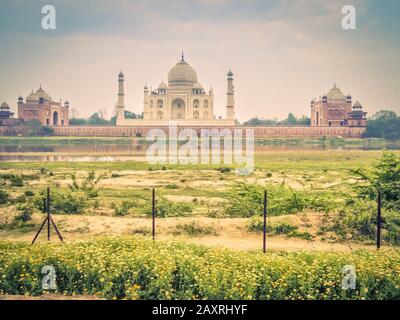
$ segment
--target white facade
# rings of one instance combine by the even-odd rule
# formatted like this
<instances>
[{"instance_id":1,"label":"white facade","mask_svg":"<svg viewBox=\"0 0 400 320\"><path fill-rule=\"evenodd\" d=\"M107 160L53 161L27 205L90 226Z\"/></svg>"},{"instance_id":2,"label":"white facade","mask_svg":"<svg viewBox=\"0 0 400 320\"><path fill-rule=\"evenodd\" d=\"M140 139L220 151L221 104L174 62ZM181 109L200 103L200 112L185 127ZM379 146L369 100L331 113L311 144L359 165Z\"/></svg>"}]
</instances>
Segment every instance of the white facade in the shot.
<instances>
[{"instance_id":1,"label":"white facade","mask_svg":"<svg viewBox=\"0 0 400 320\"><path fill-rule=\"evenodd\" d=\"M198 81L196 71L185 61L182 54L182 59L168 72L168 84L161 82L156 90L152 90L145 86L144 88L143 119L125 119L124 114L124 91L123 86L124 78L121 72L119 76L119 80L118 101L116 106L117 116L117 125L155 126L160 125L166 125L171 121L175 121L179 124L184 125L195 125L214 126L227 125L231 126L235 124L234 115L234 106L233 75L231 71L228 74L227 113L227 119L215 119L214 112L214 96L212 87L207 93Z\"/></svg>"}]
</instances>

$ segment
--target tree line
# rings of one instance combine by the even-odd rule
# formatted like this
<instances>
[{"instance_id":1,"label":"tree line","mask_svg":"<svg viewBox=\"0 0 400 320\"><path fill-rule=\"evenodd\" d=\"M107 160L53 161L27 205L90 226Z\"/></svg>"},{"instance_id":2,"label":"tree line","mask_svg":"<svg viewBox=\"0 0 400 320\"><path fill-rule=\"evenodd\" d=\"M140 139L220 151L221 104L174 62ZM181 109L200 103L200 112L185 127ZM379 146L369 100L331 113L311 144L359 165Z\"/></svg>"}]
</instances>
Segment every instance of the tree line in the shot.
<instances>
[{"instance_id":1,"label":"tree line","mask_svg":"<svg viewBox=\"0 0 400 320\"><path fill-rule=\"evenodd\" d=\"M112 116L110 120L105 119L105 117L99 112L95 112L88 118L71 118L69 121L70 125L115 125L116 123L116 116ZM128 119L141 119L142 115L137 114L133 112L127 111L125 111L125 118Z\"/></svg>"}]
</instances>

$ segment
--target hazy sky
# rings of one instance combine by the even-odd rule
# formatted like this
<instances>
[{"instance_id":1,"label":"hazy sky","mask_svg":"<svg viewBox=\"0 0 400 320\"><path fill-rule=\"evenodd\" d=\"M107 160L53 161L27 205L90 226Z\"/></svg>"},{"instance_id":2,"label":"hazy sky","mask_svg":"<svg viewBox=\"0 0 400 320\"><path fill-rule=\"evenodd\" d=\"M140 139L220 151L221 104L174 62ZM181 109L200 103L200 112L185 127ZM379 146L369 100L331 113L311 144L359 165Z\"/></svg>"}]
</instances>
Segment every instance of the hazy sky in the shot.
<instances>
[{"instance_id":1,"label":"hazy sky","mask_svg":"<svg viewBox=\"0 0 400 320\"><path fill-rule=\"evenodd\" d=\"M0 100L8 102L15 111L18 94L24 97L41 85L55 99L69 99L72 108L77 109L82 117L106 107L110 116L116 103L117 75L121 69L125 75L126 108L135 112L142 112L143 90L144 83L156 88L162 80L166 81L169 69L180 60L181 50L185 51L185 59L197 71L199 80L207 90L212 85L214 89L216 115L225 116L226 94L226 73L230 68L234 72L236 95L236 115L242 122L254 116L269 118L285 118L290 111L297 115L309 115L309 100L327 92L335 81L345 94L351 93L355 101L359 100L370 114L385 107L400 112L400 0L349 0L345 1L309 0L165 0L161 1L151 0L84 0L52 0L42 1L0 0ZM353 4L357 11L357 30L345 31L341 26L341 7L347 4ZM44 31L41 27L42 5L53 4L57 11L57 30Z\"/></svg>"}]
</instances>

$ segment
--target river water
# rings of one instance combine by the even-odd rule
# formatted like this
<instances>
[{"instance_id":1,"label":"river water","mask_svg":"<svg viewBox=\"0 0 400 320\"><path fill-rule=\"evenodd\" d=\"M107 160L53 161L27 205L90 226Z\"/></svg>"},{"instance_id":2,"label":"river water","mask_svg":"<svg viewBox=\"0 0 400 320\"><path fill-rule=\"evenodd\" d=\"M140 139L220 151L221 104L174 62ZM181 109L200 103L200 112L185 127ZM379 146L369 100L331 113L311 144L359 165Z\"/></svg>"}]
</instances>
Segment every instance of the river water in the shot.
<instances>
[{"instance_id":1,"label":"river water","mask_svg":"<svg viewBox=\"0 0 400 320\"><path fill-rule=\"evenodd\" d=\"M46 162L69 161L85 162L104 161L125 161L129 160L144 161L146 152L148 146L144 143L103 143L96 143L88 140L88 142L76 144L58 144L52 141L50 145L36 145L31 142L27 144L5 144L0 141L0 161L9 162ZM383 146L379 146L368 144L302 144L294 143L261 144L256 142L254 149L256 153L263 152L303 151L366 150L380 150L384 148L390 150L400 150L400 145L387 143Z\"/></svg>"}]
</instances>

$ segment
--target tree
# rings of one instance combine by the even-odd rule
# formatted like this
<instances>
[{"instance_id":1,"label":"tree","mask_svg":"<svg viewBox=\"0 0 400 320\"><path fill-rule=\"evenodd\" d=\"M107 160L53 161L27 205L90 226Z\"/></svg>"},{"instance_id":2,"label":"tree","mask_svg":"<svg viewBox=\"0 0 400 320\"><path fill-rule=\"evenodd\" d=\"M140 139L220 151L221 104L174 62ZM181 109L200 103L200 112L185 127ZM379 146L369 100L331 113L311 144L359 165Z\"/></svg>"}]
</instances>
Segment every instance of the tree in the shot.
<instances>
[{"instance_id":1,"label":"tree","mask_svg":"<svg viewBox=\"0 0 400 320\"><path fill-rule=\"evenodd\" d=\"M368 120L367 124L366 131L363 135L363 137L367 137L382 138L393 140L400 139L400 119L394 111L383 110L376 113Z\"/></svg>"},{"instance_id":2,"label":"tree","mask_svg":"<svg viewBox=\"0 0 400 320\"><path fill-rule=\"evenodd\" d=\"M288 114L287 123L290 125L296 125L297 123L297 118L291 113Z\"/></svg>"},{"instance_id":3,"label":"tree","mask_svg":"<svg viewBox=\"0 0 400 320\"><path fill-rule=\"evenodd\" d=\"M392 152L384 152L382 157L373 167L371 173L366 173L360 170L356 170L355 173L367 184L363 185L358 185L354 187L360 197L375 200L377 196L377 190L380 190L382 194L382 203L385 208L400 211L400 156L398 156Z\"/></svg>"},{"instance_id":4,"label":"tree","mask_svg":"<svg viewBox=\"0 0 400 320\"><path fill-rule=\"evenodd\" d=\"M95 125L108 124L110 123L106 120L100 117L98 113L97 112L93 114L89 117L89 118L87 122L88 124Z\"/></svg>"},{"instance_id":5,"label":"tree","mask_svg":"<svg viewBox=\"0 0 400 320\"><path fill-rule=\"evenodd\" d=\"M43 126L39 120L29 120L31 121L26 121L24 124L26 131L26 135L29 136L48 136L53 134L54 132L53 128L47 126Z\"/></svg>"},{"instance_id":6,"label":"tree","mask_svg":"<svg viewBox=\"0 0 400 320\"><path fill-rule=\"evenodd\" d=\"M271 120L272 119L260 119L256 117L253 118L245 122L244 123L245 126L278 126L297 125L301 125L306 126L310 125L311 121L309 117L303 116L299 119L295 117L292 113L289 113L287 119L286 119L279 121L279 120L275 118Z\"/></svg>"},{"instance_id":7,"label":"tree","mask_svg":"<svg viewBox=\"0 0 400 320\"><path fill-rule=\"evenodd\" d=\"M85 125L87 124L87 120L86 119L78 118L72 118L74 119L70 119L69 122L70 125Z\"/></svg>"}]
</instances>

